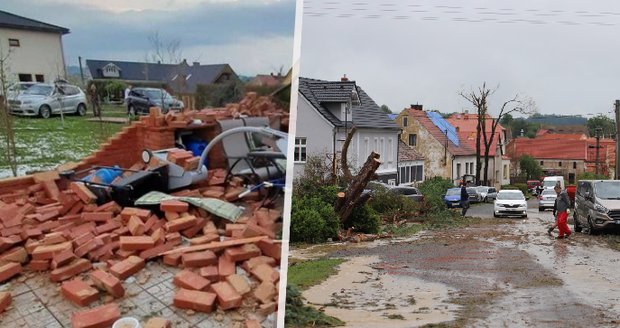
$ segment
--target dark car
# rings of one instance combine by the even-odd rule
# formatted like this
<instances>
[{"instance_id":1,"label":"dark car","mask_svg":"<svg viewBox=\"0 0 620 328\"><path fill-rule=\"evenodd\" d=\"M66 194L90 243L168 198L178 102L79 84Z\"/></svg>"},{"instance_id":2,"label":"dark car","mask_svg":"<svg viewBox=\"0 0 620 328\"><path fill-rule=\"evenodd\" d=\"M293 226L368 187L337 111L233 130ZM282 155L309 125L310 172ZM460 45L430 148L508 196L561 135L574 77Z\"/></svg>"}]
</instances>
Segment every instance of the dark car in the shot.
<instances>
[{"instance_id":1,"label":"dark car","mask_svg":"<svg viewBox=\"0 0 620 328\"><path fill-rule=\"evenodd\" d=\"M184 103L171 96L168 92L162 89L152 88L139 88L137 87L130 90L129 95L125 101L127 105L127 112L131 115L149 114L149 107L157 107L161 108L163 113L166 113L170 110L179 111L184 108Z\"/></svg>"},{"instance_id":2,"label":"dark car","mask_svg":"<svg viewBox=\"0 0 620 328\"><path fill-rule=\"evenodd\" d=\"M467 187L466 189L469 196L469 202L474 203L472 202L476 202L477 203L482 201L482 199L480 195L477 191L476 187Z\"/></svg>"},{"instance_id":3,"label":"dark car","mask_svg":"<svg viewBox=\"0 0 620 328\"><path fill-rule=\"evenodd\" d=\"M384 189L391 193L401 195L413 200L417 202L421 202L424 198L424 197L417 188L408 186L393 186L376 181L370 181L363 192L363 194L376 192L377 190Z\"/></svg>"}]
</instances>

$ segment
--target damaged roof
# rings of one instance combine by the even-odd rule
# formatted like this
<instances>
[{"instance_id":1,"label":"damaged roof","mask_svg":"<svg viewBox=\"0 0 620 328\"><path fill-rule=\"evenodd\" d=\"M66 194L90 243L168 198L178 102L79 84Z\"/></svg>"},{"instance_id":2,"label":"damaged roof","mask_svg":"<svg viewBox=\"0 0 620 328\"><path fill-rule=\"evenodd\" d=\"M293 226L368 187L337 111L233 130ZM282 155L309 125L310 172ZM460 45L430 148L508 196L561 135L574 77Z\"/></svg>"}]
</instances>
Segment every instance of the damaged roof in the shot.
<instances>
[{"instance_id":1,"label":"damaged roof","mask_svg":"<svg viewBox=\"0 0 620 328\"><path fill-rule=\"evenodd\" d=\"M335 127L344 127L344 122L334 115L323 105L329 103L343 103L348 102L351 98L352 91L356 90L361 104L352 106L352 121L353 125L359 128L369 128L382 129L401 130L394 121L390 120L387 114L383 112L370 96L359 86L353 81L329 81L305 78L301 77L299 81L299 93L311 103L318 111L323 116Z\"/></svg>"}]
</instances>

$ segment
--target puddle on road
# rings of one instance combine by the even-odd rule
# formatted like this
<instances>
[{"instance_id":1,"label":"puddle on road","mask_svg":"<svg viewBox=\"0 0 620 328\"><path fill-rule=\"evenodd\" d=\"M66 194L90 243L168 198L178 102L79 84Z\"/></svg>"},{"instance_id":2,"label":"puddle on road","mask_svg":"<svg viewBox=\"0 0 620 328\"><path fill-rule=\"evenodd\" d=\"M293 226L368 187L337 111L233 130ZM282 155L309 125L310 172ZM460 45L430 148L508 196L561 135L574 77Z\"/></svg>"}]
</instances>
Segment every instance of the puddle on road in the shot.
<instances>
[{"instance_id":1,"label":"puddle on road","mask_svg":"<svg viewBox=\"0 0 620 328\"><path fill-rule=\"evenodd\" d=\"M319 307L323 307L326 314L336 317L346 322L348 327L414 327L429 324L445 322L454 320L459 306L444 302L450 298L449 294L455 292L443 284L425 281L414 277L388 274L384 271L372 267L381 261L378 256L354 257L339 266L339 273L326 281L305 291L303 295L309 303Z\"/></svg>"}]
</instances>

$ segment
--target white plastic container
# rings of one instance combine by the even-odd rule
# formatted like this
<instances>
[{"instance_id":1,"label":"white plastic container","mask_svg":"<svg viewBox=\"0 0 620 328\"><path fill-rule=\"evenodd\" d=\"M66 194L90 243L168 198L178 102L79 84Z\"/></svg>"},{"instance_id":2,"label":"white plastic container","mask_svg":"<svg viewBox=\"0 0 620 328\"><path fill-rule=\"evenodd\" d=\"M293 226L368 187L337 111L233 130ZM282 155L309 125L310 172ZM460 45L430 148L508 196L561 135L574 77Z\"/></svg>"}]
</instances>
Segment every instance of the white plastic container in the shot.
<instances>
[{"instance_id":1,"label":"white plastic container","mask_svg":"<svg viewBox=\"0 0 620 328\"><path fill-rule=\"evenodd\" d=\"M141 326L139 322L136 318L130 317L119 318L113 325L112 328L141 328Z\"/></svg>"}]
</instances>

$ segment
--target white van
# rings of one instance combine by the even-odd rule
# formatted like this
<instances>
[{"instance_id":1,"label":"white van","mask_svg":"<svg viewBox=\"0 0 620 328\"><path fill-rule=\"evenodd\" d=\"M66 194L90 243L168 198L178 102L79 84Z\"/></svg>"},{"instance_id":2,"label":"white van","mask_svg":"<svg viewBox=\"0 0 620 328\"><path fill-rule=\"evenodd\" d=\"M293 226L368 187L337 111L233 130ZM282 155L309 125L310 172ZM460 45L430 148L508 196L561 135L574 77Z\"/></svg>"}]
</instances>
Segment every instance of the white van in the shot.
<instances>
[{"instance_id":1,"label":"white van","mask_svg":"<svg viewBox=\"0 0 620 328\"><path fill-rule=\"evenodd\" d=\"M553 189L558 182L559 182L562 189L563 191L565 188L564 177L562 176L548 176L543 179L543 183L542 184L543 190L549 189Z\"/></svg>"}]
</instances>

